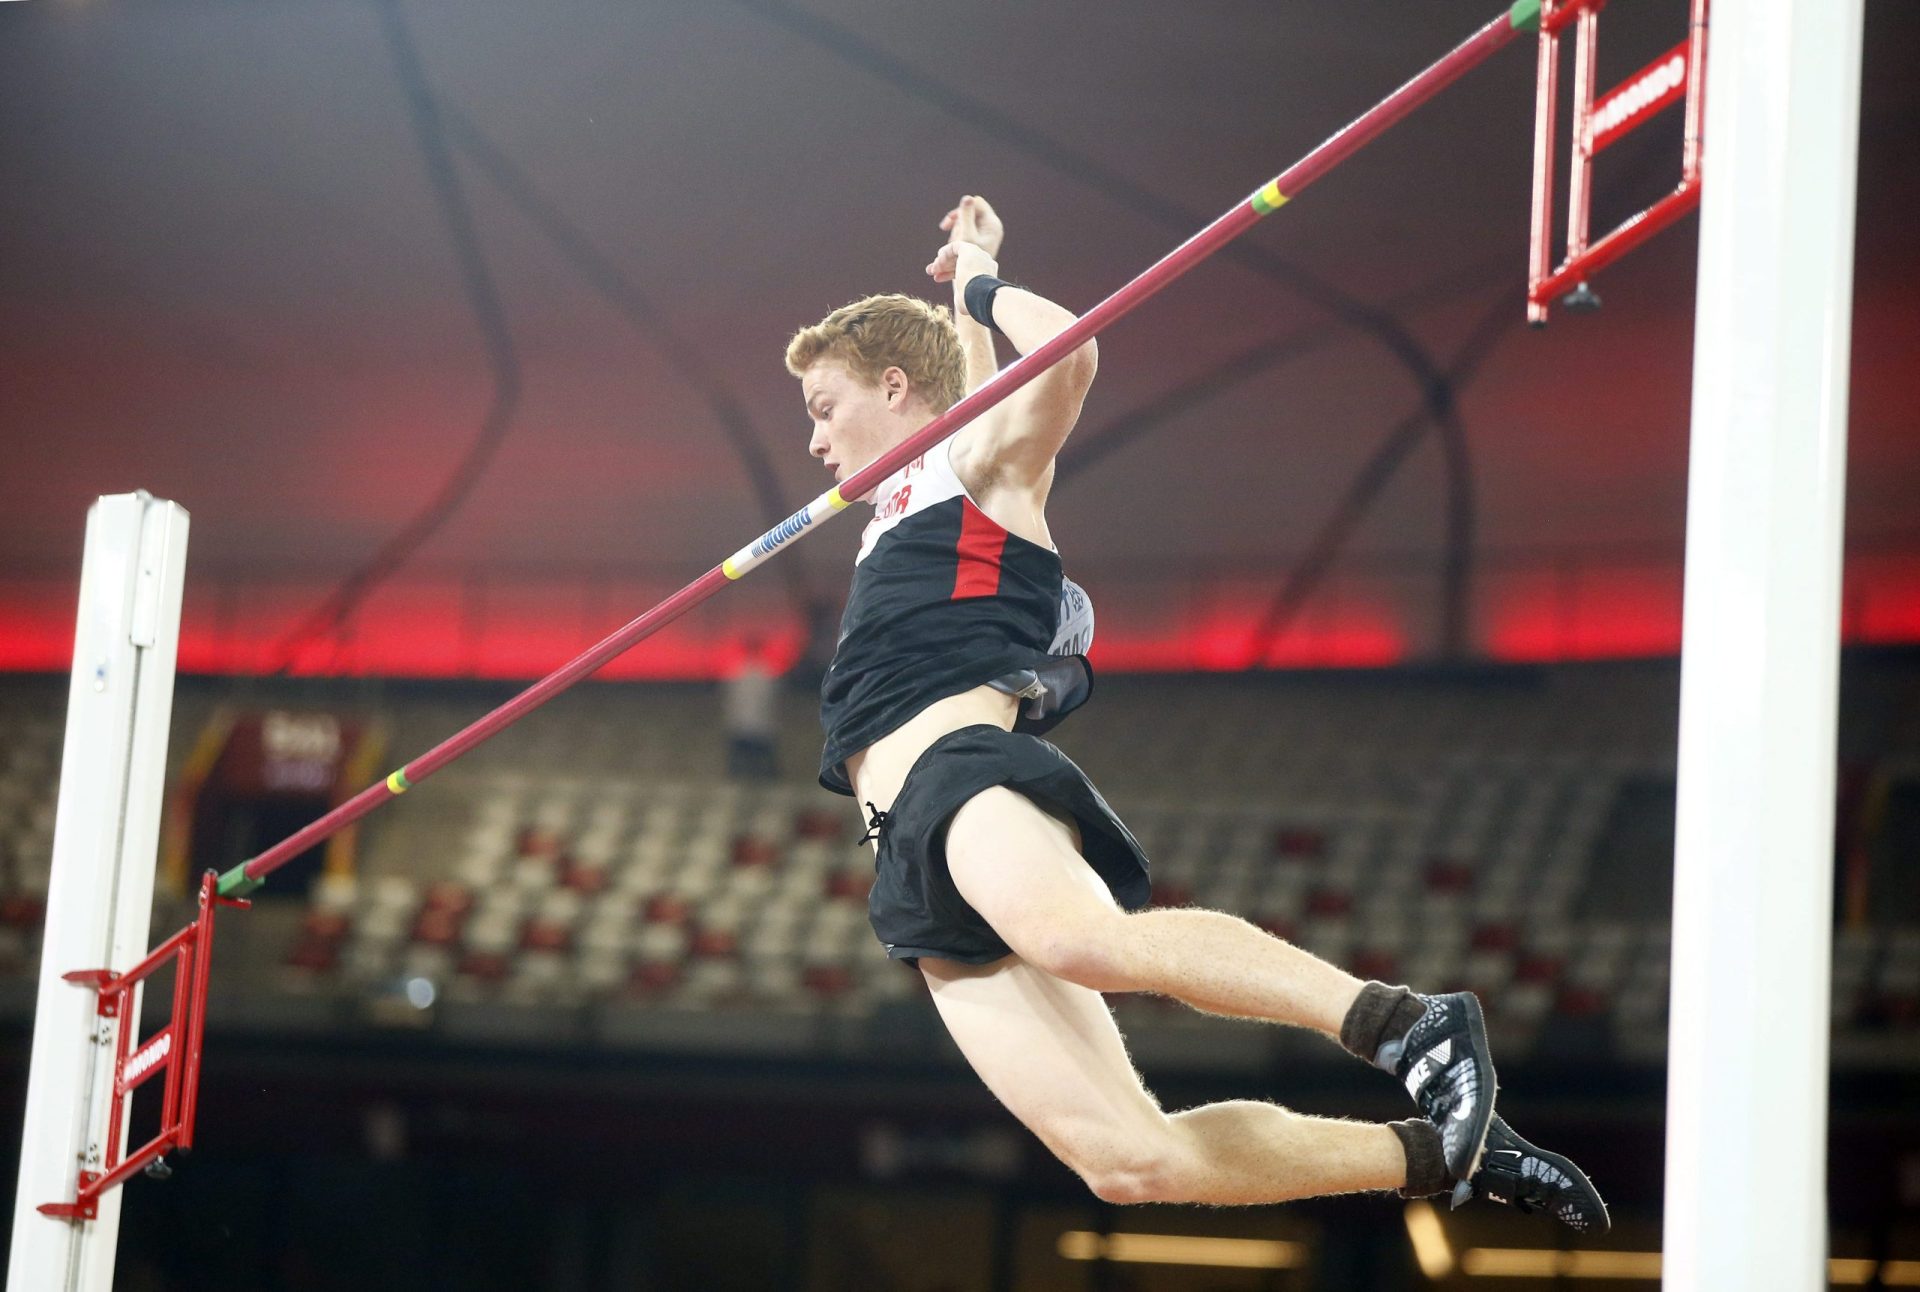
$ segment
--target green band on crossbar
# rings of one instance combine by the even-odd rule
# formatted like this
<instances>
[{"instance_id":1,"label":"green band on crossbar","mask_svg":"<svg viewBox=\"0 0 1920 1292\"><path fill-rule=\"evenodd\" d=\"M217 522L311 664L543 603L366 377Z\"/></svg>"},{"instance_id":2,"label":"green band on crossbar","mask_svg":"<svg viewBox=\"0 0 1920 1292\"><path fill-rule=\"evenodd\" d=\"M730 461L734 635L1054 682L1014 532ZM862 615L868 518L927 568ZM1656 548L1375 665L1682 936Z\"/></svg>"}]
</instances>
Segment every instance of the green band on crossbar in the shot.
<instances>
[{"instance_id":1,"label":"green band on crossbar","mask_svg":"<svg viewBox=\"0 0 1920 1292\"><path fill-rule=\"evenodd\" d=\"M1541 0L1514 0L1509 12L1509 21L1512 28L1520 31L1537 32L1539 28L1541 5Z\"/></svg>"},{"instance_id":2,"label":"green band on crossbar","mask_svg":"<svg viewBox=\"0 0 1920 1292\"><path fill-rule=\"evenodd\" d=\"M1264 217L1279 209L1289 199L1280 191L1277 180L1270 182L1251 196L1250 203L1255 212Z\"/></svg>"},{"instance_id":3,"label":"green band on crossbar","mask_svg":"<svg viewBox=\"0 0 1920 1292\"><path fill-rule=\"evenodd\" d=\"M265 880L247 876L243 865L228 871L221 875L217 883L216 890L217 895L223 897L240 897L252 893L264 885Z\"/></svg>"}]
</instances>

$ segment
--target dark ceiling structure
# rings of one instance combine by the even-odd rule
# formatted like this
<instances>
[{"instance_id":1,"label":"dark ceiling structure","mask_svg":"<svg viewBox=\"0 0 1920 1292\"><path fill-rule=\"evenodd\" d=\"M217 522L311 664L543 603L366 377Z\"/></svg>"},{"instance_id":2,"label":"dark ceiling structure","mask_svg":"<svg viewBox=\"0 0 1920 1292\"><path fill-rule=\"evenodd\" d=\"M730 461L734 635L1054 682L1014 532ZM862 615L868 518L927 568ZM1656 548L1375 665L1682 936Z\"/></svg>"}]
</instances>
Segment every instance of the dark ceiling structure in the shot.
<instances>
[{"instance_id":1,"label":"dark ceiling structure","mask_svg":"<svg viewBox=\"0 0 1920 1292\"><path fill-rule=\"evenodd\" d=\"M986 193L1007 217L1006 273L1079 310L1095 303L1498 12L1479 0L1438 0L1390 11L1330 5L1091 3L916 6L877 0L711 0L702 4L475 0L33 0L0 9L0 667L64 668L85 507L95 495L145 487L193 514L182 667L205 670L532 676L686 582L825 487L781 349L792 330L871 290L944 294L923 276L941 214L961 192ZM1101 377L1063 461L1050 515L1070 568L1101 605L1103 663L1120 667L1232 667L1661 652L1678 642L1696 223L1686 220L1596 281L1606 307L1526 329L1523 306L1534 59L1522 41L1103 337ZM1912 360L1920 252L1909 234L1920 167L1920 14L1899 0L1869 0L1863 92L1850 456L1848 633L1856 640L1920 640L1920 371ZM859 524L843 520L615 667L632 675L709 675L748 634L792 656L836 614ZM1595 217L1618 220L1676 182L1679 122L1672 115L1602 158ZM1684 0L1620 0L1602 23L1600 83L1618 81L1680 38Z\"/></svg>"}]
</instances>

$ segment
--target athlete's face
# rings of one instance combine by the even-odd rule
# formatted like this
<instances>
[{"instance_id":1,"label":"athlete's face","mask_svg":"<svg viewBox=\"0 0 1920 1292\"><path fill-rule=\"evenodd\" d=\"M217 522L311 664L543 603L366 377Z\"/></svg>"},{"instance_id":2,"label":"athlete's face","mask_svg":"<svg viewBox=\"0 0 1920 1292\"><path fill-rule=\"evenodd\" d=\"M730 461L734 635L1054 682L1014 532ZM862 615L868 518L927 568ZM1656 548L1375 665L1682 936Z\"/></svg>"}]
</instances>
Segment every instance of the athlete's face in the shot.
<instances>
[{"instance_id":1,"label":"athlete's face","mask_svg":"<svg viewBox=\"0 0 1920 1292\"><path fill-rule=\"evenodd\" d=\"M867 466L927 420L919 400L911 398L907 379L899 368L888 368L876 384L863 381L838 360L824 359L810 366L802 376L802 393L813 428L809 452L831 470L837 484Z\"/></svg>"}]
</instances>

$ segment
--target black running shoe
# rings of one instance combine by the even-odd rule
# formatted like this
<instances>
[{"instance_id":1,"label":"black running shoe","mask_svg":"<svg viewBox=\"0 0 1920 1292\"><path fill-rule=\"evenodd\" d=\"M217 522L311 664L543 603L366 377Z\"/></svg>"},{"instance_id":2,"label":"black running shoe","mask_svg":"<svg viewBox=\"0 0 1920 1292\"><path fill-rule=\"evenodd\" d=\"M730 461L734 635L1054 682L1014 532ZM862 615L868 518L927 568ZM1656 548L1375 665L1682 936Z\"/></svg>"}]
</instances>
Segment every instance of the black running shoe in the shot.
<instances>
[{"instance_id":1,"label":"black running shoe","mask_svg":"<svg viewBox=\"0 0 1920 1292\"><path fill-rule=\"evenodd\" d=\"M1375 1062L1401 1079L1422 1112L1440 1131L1449 1177L1458 1182L1468 1181L1477 1169L1494 1114L1495 1078L1480 1004L1473 994L1464 992L1421 998L1426 1010L1401 1041L1383 1046Z\"/></svg>"},{"instance_id":2,"label":"black running shoe","mask_svg":"<svg viewBox=\"0 0 1920 1292\"><path fill-rule=\"evenodd\" d=\"M1566 1157L1539 1149L1513 1132L1503 1119L1495 1115L1487 1137L1484 1158L1478 1171L1455 1187L1452 1204L1457 1207L1470 1198L1482 1198L1514 1206L1524 1213L1548 1215L1581 1233L1601 1233L1610 1229L1610 1218L1605 1204L1584 1172Z\"/></svg>"}]
</instances>

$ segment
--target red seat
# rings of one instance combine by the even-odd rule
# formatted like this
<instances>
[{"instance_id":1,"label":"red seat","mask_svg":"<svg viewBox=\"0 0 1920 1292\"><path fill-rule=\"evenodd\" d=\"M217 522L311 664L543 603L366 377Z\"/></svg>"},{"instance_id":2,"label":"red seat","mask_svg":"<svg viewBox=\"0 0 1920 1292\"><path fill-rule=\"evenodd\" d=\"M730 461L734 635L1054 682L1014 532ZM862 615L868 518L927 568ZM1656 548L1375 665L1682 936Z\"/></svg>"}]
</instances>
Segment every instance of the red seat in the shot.
<instances>
[{"instance_id":1,"label":"red seat","mask_svg":"<svg viewBox=\"0 0 1920 1292\"><path fill-rule=\"evenodd\" d=\"M39 897L23 894L13 894L0 899L0 926L28 929L40 928L45 918L45 901Z\"/></svg>"},{"instance_id":2,"label":"red seat","mask_svg":"<svg viewBox=\"0 0 1920 1292\"><path fill-rule=\"evenodd\" d=\"M1500 922L1489 922L1477 926L1472 933L1471 942L1473 949L1484 951L1511 951L1518 943L1517 931L1512 925Z\"/></svg>"},{"instance_id":3,"label":"red seat","mask_svg":"<svg viewBox=\"0 0 1920 1292\"><path fill-rule=\"evenodd\" d=\"M813 840L837 840L843 836L844 819L841 815L817 809L808 809L800 812L795 816L794 831L797 838Z\"/></svg>"},{"instance_id":4,"label":"red seat","mask_svg":"<svg viewBox=\"0 0 1920 1292\"><path fill-rule=\"evenodd\" d=\"M774 866L780 859L781 851L776 843L751 835L739 835L733 840L732 859L737 866Z\"/></svg>"},{"instance_id":5,"label":"red seat","mask_svg":"<svg viewBox=\"0 0 1920 1292\"><path fill-rule=\"evenodd\" d=\"M1353 895L1345 890L1321 886L1309 893L1306 902L1306 909L1309 914L1320 917L1345 917L1351 913L1354 902Z\"/></svg>"},{"instance_id":6,"label":"red seat","mask_svg":"<svg viewBox=\"0 0 1920 1292\"><path fill-rule=\"evenodd\" d=\"M571 949L572 935L565 925L535 917L527 921L522 931L521 944L524 949L531 951L566 952Z\"/></svg>"},{"instance_id":7,"label":"red seat","mask_svg":"<svg viewBox=\"0 0 1920 1292\"><path fill-rule=\"evenodd\" d=\"M630 994L646 996L657 995L671 990L681 979L681 968L677 963L662 961L643 961L634 965L629 975L628 984Z\"/></svg>"},{"instance_id":8,"label":"red seat","mask_svg":"<svg viewBox=\"0 0 1920 1292\"><path fill-rule=\"evenodd\" d=\"M450 946L458 942L464 923L464 913L440 908L429 907L420 912L414 923L411 935L414 942L431 946Z\"/></svg>"},{"instance_id":9,"label":"red seat","mask_svg":"<svg viewBox=\"0 0 1920 1292\"><path fill-rule=\"evenodd\" d=\"M1524 952L1517 958L1514 981L1534 983L1552 982L1558 979L1564 969L1564 960L1558 956L1537 952Z\"/></svg>"},{"instance_id":10,"label":"red seat","mask_svg":"<svg viewBox=\"0 0 1920 1292\"><path fill-rule=\"evenodd\" d=\"M647 900L643 913L644 919L651 923L678 925L686 923L690 915L690 908L684 900L672 894L656 894Z\"/></svg>"},{"instance_id":11,"label":"red seat","mask_svg":"<svg viewBox=\"0 0 1920 1292\"><path fill-rule=\"evenodd\" d=\"M465 886L454 881L444 880L432 884L427 890L423 899L423 907L427 910L447 912L456 915L463 915L474 906L474 894Z\"/></svg>"},{"instance_id":12,"label":"red seat","mask_svg":"<svg viewBox=\"0 0 1920 1292\"><path fill-rule=\"evenodd\" d=\"M284 961L290 967L317 973L331 972L338 965L339 949L337 941L305 936L297 940Z\"/></svg>"},{"instance_id":13,"label":"red seat","mask_svg":"<svg viewBox=\"0 0 1920 1292\"><path fill-rule=\"evenodd\" d=\"M1577 1018L1594 1017L1605 1013L1608 1008L1607 997L1596 989L1569 985L1561 989L1556 1002L1557 1011L1565 1016Z\"/></svg>"},{"instance_id":14,"label":"red seat","mask_svg":"<svg viewBox=\"0 0 1920 1292\"><path fill-rule=\"evenodd\" d=\"M458 963L457 970L460 974L486 983L499 983L507 977L511 968L511 958L501 953L470 951L462 956Z\"/></svg>"},{"instance_id":15,"label":"red seat","mask_svg":"<svg viewBox=\"0 0 1920 1292\"><path fill-rule=\"evenodd\" d=\"M309 909L303 918L302 931L305 938L320 942L337 944L347 936L351 927L351 919L343 912L321 909Z\"/></svg>"},{"instance_id":16,"label":"red seat","mask_svg":"<svg viewBox=\"0 0 1920 1292\"><path fill-rule=\"evenodd\" d=\"M1382 982L1392 982L1399 978L1397 960L1387 952L1367 949L1356 952L1351 962L1351 971L1355 976Z\"/></svg>"},{"instance_id":17,"label":"red seat","mask_svg":"<svg viewBox=\"0 0 1920 1292\"><path fill-rule=\"evenodd\" d=\"M802 980L807 989L821 996L837 996L851 990L855 981L851 970L842 965L809 965L803 971Z\"/></svg>"},{"instance_id":18,"label":"red seat","mask_svg":"<svg viewBox=\"0 0 1920 1292\"><path fill-rule=\"evenodd\" d=\"M1295 859L1323 858L1327 850L1328 842L1326 834L1320 830L1297 827L1282 827L1276 833L1274 841L1274 851L1277 856Z\"/></svg>"},{"instance_id":19,"label":"red seat","mask_svg":"<svg viewBox=\"0 0 1920 1292\"><path fill-rule=\"evenodd\" d=\"M827 880L827 895L832 899L866 902L874 880L872 872L863 866L858 868L841 869L830 873Z\"/></svg>"},{"instance_id":20,"label":"red seat","mask_svg":"<svg viewBox=\"0 0 1920 1292\"><path fill-rule=\"evenodd\" d=\"M517 852L524 857L541 857L558 858L564 842L557 833L529 826L521 829L517 838Z\"/></svg>"},{"instance_id":21,"label":"red seat","mask_svg":"<svg viewBox=\"0 0 1920 1292\"><path fill-rule=\"evenodd\" d=\"M562 873L562 885L588 895L598 894L606 890L610 882L607 867L573 861L569 859Z\"/></svg>"}]
</instances>

